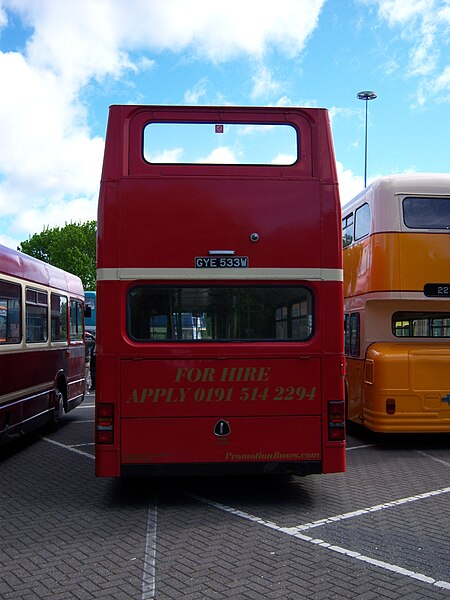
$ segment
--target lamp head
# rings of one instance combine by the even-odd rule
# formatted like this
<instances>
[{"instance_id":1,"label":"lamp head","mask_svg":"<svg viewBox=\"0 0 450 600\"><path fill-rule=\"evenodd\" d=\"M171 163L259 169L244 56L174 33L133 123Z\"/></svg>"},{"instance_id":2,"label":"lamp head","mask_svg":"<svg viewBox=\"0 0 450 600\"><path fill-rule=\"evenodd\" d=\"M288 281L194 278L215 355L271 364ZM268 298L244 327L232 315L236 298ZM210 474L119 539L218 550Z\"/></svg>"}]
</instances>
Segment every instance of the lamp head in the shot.
<instances>
[{"instance_id":1,"label":"lamp head","mask_svg":"<svg viewBox=\"0 0 450 600\"><path fill-rule=\"evenodd\" d=\"M361 100L372 100L376 98L377 98L377 94L373 91L362 91L357 93L357 98Z\"/></svg>"}]
</instances>

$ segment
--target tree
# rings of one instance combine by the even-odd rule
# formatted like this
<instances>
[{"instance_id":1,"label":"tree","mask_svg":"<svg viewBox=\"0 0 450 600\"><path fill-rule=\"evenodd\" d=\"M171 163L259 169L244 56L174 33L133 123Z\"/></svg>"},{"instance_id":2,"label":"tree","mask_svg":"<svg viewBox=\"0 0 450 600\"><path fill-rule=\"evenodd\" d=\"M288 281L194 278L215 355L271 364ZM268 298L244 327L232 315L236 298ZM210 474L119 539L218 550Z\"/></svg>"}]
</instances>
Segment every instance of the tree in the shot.
<instances>
[{"instance_id":1,"label":"tree","mask_svg":"<svg viewBox=\"0 0 450 600\"><path fill-rule=\"evenodd\" d=\"M84 288L90 290L95 290L96 282L96 235L97 225L96 221L88 221L84 223L70 223L61 228L57 227L51 229L47 227L41 233L35 234L25 241L19 244L18 250L76 275L81 278Z\"/></svg>"}]
</instances>

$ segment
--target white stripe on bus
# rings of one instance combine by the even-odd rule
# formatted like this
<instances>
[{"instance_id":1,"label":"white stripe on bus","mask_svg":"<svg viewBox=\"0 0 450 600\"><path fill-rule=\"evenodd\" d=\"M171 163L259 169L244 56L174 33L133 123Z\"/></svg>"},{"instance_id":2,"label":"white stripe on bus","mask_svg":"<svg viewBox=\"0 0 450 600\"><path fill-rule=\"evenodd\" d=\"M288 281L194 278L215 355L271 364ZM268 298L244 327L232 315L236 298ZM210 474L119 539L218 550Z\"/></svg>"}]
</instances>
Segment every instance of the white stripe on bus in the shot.
<instances>
[{"instance_id":1,"label":"white stripe on bus","mask_svg":"<svg viewBox=\"0 0 450 600\"><path fill-rule=\"evenodd\" d=\"M97 270L97 279L101 281L136 280L196 280L200 281L209 280L260 280L264 281L287 280L332 281L343 282L343 269L313 268L216 268L212 269L178 268L102 268Z\"/></svg>"}]
</instances>

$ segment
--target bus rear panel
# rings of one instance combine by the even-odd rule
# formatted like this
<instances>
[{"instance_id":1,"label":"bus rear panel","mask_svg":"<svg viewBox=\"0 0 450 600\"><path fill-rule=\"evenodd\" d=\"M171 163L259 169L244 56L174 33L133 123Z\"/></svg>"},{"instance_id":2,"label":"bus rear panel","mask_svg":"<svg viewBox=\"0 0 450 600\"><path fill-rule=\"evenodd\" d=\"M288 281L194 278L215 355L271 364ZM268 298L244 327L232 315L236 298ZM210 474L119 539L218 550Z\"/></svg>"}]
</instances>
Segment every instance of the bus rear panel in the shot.
<instances>
[{"instance_id":1,"label":"bus rear panel","mask_svg":"<svg viewBox=\"0 0 450 600\"><path fill-rule=\"evenodd\" d=\"M206 107L142 107L118 106L110 108L98 217L97 303L96 475L103 476L250 473L295 473L300 474L342 472L345 468L342 305L342 256L339 202L335 167L327 113L322 109L302 109ZM230 164L207 162L168 162L171 138L161 141L159 157L146 150L145 134L150 125L163 123L173 126L199 123L210 131L207 141L223 151L223 137L233 124L249 135L263 126L292 128L296 151L280 165L252 162Z\"/></svg>"}]
</instances>

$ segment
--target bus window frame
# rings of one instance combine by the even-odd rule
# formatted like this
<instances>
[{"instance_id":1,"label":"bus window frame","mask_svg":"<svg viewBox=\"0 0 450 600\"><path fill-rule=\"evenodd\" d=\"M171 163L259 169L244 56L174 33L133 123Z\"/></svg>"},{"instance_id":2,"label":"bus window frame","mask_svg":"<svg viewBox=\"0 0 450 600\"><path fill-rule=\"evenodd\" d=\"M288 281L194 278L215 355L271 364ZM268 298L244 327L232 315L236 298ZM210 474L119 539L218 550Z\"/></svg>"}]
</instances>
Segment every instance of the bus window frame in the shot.
<instances>
[{"instance_id":1,"label":"bus window frame","mask_svg":"<svg viewBox=\"0 0 450 600\"><path fill-rule=\"evenodd\" d=\"M27 345L46 344L49 342L49 295L47 290L33 285L27 285L24 290L25 306L25 340ZM32 330L36 330L36 327L29 325L29 318L34 316L29 311L29 307L45 308L45 312L39 314L38 317L41 323L39 328L46 336L42 339L34 339L30 334ZM44 296L45 296L46 302L45 304L38 300ZM35 301L31 298L31 294L36 294L36 299ZM45 327L42 321L43 315L45 318Z\"/></svg>"},{"instance_id":2,"label":"bus window frame","mask_svg":"<svg viewBox=\"0 0 450 600\"><path fill-rule=\"evenodd\" d=\"M126 334L129 340L136 344L185 343L208 343L219 344L236 342L240 344L265 342L277 344L282 343L305 343L312 339L316 332L316 309L314 288L304 284L295 286L291 285L272 285L246 284L235 285L231 287L226 285L208 285L204 282L200 285L158 285L141 283L132 285L127 291L126 298ZM296 288L300 293L303 289L305 293L304 298L297 296L287 301L288 323L287 327L288 333L292 332L292 306L302 300L306 301L309 305L310 310L306 316L306 319L310 318L310 332L307 338L254 338L211 338L205 339L197 338L187 339L174 337L161 339L154 339L150 338L142 339L136 338L131 334L130 313L130 295L132 291L140 288L145 288L164 291L173 290L200 289L206 288L211 289L278 289L282 288L289 289ZM273 317L273 324L276 334L277 326L276 311L285 305L273 305L274 312ZM167 330L171 330L171 320L168 319Z\"/></svg>"},{"instance_id":3,"label":"bus window frame","mask_svg":"<svg viewBox=\"0 0 450 600\"><path fill-rule=\"evenodd\" d=\"M344 354L349 357L350 351L350 313L344 313Z\"/></svg>"},{"instance_id":4,"label":"bus window frame","mask_svg":"<svg viewBox=\"0 0 450 600\"><path fill-rule=\"evenodd\" d=\"M396 338L405 339L450 339L450 312L434 311L396 311L392 316L391 325L392 323L392 333ZM441 327L442 329L444 327L449 330L449 335L432 335L431 332L439 327L433 326L433 321L447 319L449 320L449 324ZM412 322L422 320L428 331L426 335L415 335L411 332L413 331ZM399 335L395 332L400 328L395 326L395 322L407 322L409 334L403 335ZM412 315L417 315L416 320Z\"/></svg>"},{"instance_id":5,"label":"bus window frame","mask_svg":"<svg viewBox=\"0 0 450 600\"><path fill-rule=\"evenodd\" d=\"M51 343L56 345L58 344L67 345L69 341L69 300L67 295L58 292L50 291L50 339ZM54 330L53 326L57 316L60 323L65 322L65 337L60 337L56 338L54 335ZM53 301L55 298L59 298L59 310L54 309L53 305ZM65 300L65 315L61 308L61 299Z\"/></svg>"},{"instance_id":6,"label":"bus window frame","mask_svg":"<svg viewBox=\"0 0 450 600\"><path fill-rule=\"evenodd\" d=\"M70 297L69 304L70 307L69 312L70 317L69 322L69 340L70 344L78 344L83 343L85 330L84 323L84 301L77 298ZM75 331L75 335L71 332ZM74 311L74 305L76 306Z\"/></svg>"},{"instance_id":7,"label":"bus window frame","mask_svg":"<svg viewBox=\"0 0 450 600\"><path fill-rule=\"evenodd\" d=\"M360 313L358 312L350 313L349 324L349 356L354 357L359 357L360 355L361 324Z\"/></svg>"},{"instance_id":8,"label":"bus window frame","mask_svg":"<svg viewBox=\"0 0 450 600\"><path fill-rule=\"evenodd\" d=\"M371 231L371 211L369 203L366 202L355 209L354 214L354 240L358 241L370 235ZM362 209L368 209L368 229L363 232L365 233L359 234L358 227L361 221L366 225L365 221L362 221L361 216L358 219L358 214L361 215Z\"/></svg>"},{"instance_id":9,"label":"bus window frame","mask_svg":"<svg viewBox=\"0 0 450 600\"><path fill-rule=\"evenodd\" d=\"M0 291L0 299L4 300L6 301L5 328L5 341L0 340L0 345L5 346L18 345L22 344L23 339L22 318L23 299L22 298L22 287L19 283L10 281L4 279L0 279L0 286L4 286L18 289L18 296L7 295L4 290ZM16 312L18 316L18 326L19 332L18 339L11 340L7 338L8 328L9 301L14 301L18 303L18 309Z\"/></svg>"},{"instance_id":10,"label":"bus window frame","mask_svg":"<svg viewBox=\"0 0 450 600\"><path fill-rule=\"evenodd\" d=\"M426 224L414 225L408 224L406 216L405 211L408 201L434 201L438 200L443 201L447 201L450 207L450 196L435 196L431 195L427 196L421 195L410 195L403 197L401 205L402 209L402 217L403 225L409 230L444 230L448 231L450 227L450 223L441 226L435 225Z\"/></svg>"},{"instance_id":11,"label":"bus window frame","mask_svg":"<svg viewBox=\"0 0 450 600\"><path fill-rule=\"evenodd\" d=\"M342 229L343 249L349 246L353 243L354 239L354 213L352 212L342 218ZM347 233L348 230L351 233Z\"/></svg>"},{"instance_id":12,"label":"bus window frame","mask_svg":"<svg viewBox=\"0 0 450 600\"><path fill-rule=\"evenodd\" d=\"M144 125L142 132L142 158L144 162L150 166L175 166L179 165L192 167L201 166L214 166L232 168L248 167L279 168L279 167L288 168L297 164L301 159L301 135L298 129L293 123L285 122L260 123L249 120L248 122L234 122L229 120L217 126L217 121L188 121L166 120L164 121L150 121ZM289 162L222 162L208 161L199 159L193 162L181 160L163 161L150 160L148 153L145 148L147 139L146 132L153 126L211 126L211 128L216 128L214 135L218 134L217 127L240 127L244 128L253 127L279 127L293 129L292 148L294 151L293 160ZM277 155L287 155L280 150Z\"/></svg>"}]
</instances>

